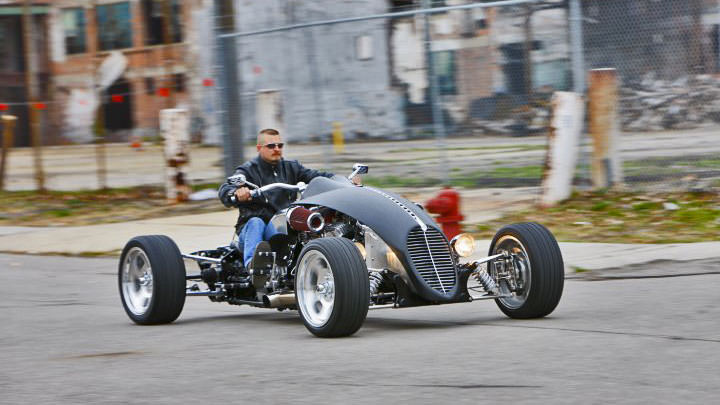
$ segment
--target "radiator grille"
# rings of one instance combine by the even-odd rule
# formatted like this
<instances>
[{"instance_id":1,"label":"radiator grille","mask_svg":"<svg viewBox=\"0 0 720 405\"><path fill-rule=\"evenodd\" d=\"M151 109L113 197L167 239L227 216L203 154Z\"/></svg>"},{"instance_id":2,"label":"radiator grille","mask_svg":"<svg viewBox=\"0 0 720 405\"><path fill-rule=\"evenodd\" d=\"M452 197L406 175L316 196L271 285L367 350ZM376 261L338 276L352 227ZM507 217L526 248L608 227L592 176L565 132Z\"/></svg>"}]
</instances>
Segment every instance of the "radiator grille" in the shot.
<instances>
[{"instance_id":1,"label":"radiator grille","mask_svg":"<svg viewBox=\"0 0 720 405\"><path fill-rule=\"evenodd\" d=\"M425 234L419 227L412 230L408 235L407 245L410 258L414 266L418 273L430 287L443 293L450 291L454 287L456 280L455 268L453 262L449 246L442 233L433 228L428 228Z\"/></svg>"}]
</instances>

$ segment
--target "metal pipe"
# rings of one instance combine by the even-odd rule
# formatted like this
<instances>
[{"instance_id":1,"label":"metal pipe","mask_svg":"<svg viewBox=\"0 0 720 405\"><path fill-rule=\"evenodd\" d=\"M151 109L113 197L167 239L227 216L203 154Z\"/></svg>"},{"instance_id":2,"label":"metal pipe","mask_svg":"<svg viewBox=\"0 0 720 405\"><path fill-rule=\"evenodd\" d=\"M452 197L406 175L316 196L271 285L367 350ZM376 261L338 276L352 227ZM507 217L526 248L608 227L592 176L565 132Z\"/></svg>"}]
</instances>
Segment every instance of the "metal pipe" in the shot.
<instances>
[{"instance_id":1,"label":"metal pipe","mask_svg":"<svg viewBox=\"0 0 720 405\"><path fill-rule=\"evenodd\" d=\"M586 89L585 78L584 56L583 51L583 33L582 26L583 22L581 6L579 0L571 0L569 5L570 11L569 21L571 33L570 37L571 47L571 60L573 75L573 91L577 93L584 94Z\"/></svg>"},{"instance_id":2,"label":"metal pipe","mask_svg":"<svg viewBox=\"0 0 720 405\"><path fill-rule=\"evenodd\" d=\"M507 294L503 295L492 295L474 296L470 296L470 297L472 301L479 300L485 300L501 298L507 298L513 296L510 294Z\"/></svg>"},{"instance_id":3,"label":"metal pipe","mask_svg":"<svg viewBox=\"0 0 720 405\"><path fill-rule=\"evenodd\" d=\"M441 13L452 10L460 10L482 8L498 7L509 6L541 2L546 0L506 0L487 3L476 3L452 6L441 7L399 12L378 14L367 16L337 19L328 20L306 23L288 25L274 28L253 31L229 33L220 35L219 37L242 37L277 32L324 25L336 24L371 20L414 16L418 14L434 14Z\"/></svg>"},{"instance_id":4,"label":"metal pipe","mask_svg":"<svg viewBox=\"0 0 720 405\"><path fill-rule=\"evenodd\" d=\"M186 296L221 296L225 294L223 291L211 291L207 290L209 291L186 291Z\"/></svg>"},{"instance_id":5,"label":"metal pipe","mask_svg":"<svg viewBox=\"0 0 720 405\"><path fill-rule=\"evenodd\" d=\"M203 261L215 263L221 263L222 259L213 258L188 254L182 254L182 257L185 258L194 260L199 261Z\"/></svg>"},{"instance_id":6,"label":"metal pipe","mask_svg":"<svg viewBox=\"0 0 720 405\"><path fill-rule=\"evenodd\" d=\"M271 294L263 296L263 302L266 307L273 308L295 305L297 303L294 293L287 293L285 294Z\"/></svg>"},{"instance_id":7,"label":"metal pipe","mask_svg":"<svg viewBox=\"0 0 720 405\"><path fill-rule=\"evenodd\" d=\"M391 308L395 307L395 304L384 304L382 305L370 305L368 308L368 310L372 310L381 309Z\"/></svg>"},{"instance_id":8,"label":"metal pipe","mask_svg":"<svg viewBox=\"0 0 720 405\"><path fill-rule=\"evenodd\" d=\"M445 143L446 134L442 110L439 99L439 91L437 77L435 73L434 60L431 48L432 40L429 13L424 13L424 48L426 60L427 73L427 77L430 90L430 102L433 124L433 128L441 155L441 165L443 184L449 184L447 150ZM430 0L423 0L423 7L426 9L431 9L431 5Z\"/></svg>"},{"instance_id":9,"label":"metal pipe","mask_svg":"<svg viewBox=\"0 0 720 405\"><path fill-rule=\"evenodd\" d=\"M496 255L486 257L473 262L474 265L476 266L480 264L486 263L492 260L505 256L505 253L501 253Z\"/></svg>"}]
</instances>

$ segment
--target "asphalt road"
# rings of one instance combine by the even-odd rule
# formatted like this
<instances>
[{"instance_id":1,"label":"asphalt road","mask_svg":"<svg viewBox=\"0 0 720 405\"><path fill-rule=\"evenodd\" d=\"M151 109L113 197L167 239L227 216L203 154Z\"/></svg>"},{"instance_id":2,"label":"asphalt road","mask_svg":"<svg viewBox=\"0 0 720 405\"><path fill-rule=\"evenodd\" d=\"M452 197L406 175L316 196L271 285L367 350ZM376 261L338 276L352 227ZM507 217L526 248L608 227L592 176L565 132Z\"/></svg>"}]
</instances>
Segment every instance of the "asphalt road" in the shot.
<instances>
[{"instance_id":1,"label":"asphalt road","mask_svg":"<svg viewBox=\"0 0 720 405\"><path fill-rule=\"evenodd\" d=\"M640 278L597 281L567 280L563 299L555 312L545 319L524 321L506 319L492 301L410 309L371 311L362 329L354 337L330 340L314 338L306 331L296 312L255 309L212 303L201 297L189 299L179 320L170 325L147 327L133 325L123 312L116 289L116 260L0 255L0 403L187 403L193 401L235 403L459 403L719 403L720 399L720 274L706 274L678 277ZM692 271L695 263L684 263L684 270ZM677 264L663 263L668 269Z\"/></svg>"}]
</instances>

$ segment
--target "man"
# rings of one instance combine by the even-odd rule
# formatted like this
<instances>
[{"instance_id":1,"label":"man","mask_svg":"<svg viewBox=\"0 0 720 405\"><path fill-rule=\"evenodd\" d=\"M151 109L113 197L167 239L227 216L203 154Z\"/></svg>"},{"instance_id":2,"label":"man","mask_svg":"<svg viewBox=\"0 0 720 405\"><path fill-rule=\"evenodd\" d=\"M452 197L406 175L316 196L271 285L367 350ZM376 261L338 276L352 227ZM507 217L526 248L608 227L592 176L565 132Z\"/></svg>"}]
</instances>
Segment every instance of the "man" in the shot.
<instances>
[{"instance_id":1,"label":"man","mask_svg":"<svg viewBox=\"0 0 720 405\"><path fill-rule=\"evenodd\" d=\"M259 197L251 198L249 187L237 187L228 182L221 186L218 193L220 199L226 207L236 207L240 210L236 226L239 246L243 247L243 258L245 267L249 269L265 265L260 263L260 255L254 255L257 246L258 253L269 251L269 245L266 241L278 232L269 221L275 213L287 207L295 200L297 192L280 189L272 190ZM297 160L283 160L283 151L284 143L278 131L274 129L262 129L257 138L257 146L258 156L235 169L235 174L243 174L248 181L260 187L268 184L280 182L293 185L299 182L309 183L312 179L319 176L332 177L333 173L321 172L305 168Z\"/></svg>"}]
</instances>

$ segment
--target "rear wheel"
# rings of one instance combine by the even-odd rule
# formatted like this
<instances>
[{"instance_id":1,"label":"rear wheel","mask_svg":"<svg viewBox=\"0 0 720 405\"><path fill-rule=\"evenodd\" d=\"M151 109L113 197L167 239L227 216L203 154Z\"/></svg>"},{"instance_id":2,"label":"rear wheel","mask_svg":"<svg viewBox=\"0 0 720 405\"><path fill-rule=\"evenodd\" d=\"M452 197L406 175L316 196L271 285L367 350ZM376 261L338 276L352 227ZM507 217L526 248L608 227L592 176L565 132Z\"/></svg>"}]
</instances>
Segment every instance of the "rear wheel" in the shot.
<instances>
[{"instance_id":1,"label":"rear wheel","mask_svg":"<svg viewBox=\"0 0 720 405\"><path fill-rule=\"evenodd\" d=\"M123 250L119 263L118 282L121 299L124 308L130 319L139 324L158 324L169 323L177 319L183 308L185 300L185 268L182 256L177 246L169 237L160 235L134 237L128 242Z\"/></svg>"},{"instance_id":2,"label":"rear wheel","mask_svg":"<svg viewBox=\"0 0 720 405\"><path fill-rule=\"evenodd\" d=\"M564 266L562 256L556 240L548 229L538 223L520 223L503 227L496 234L491 243L489 256L507 252L509 256L507 260L496 260L488 264L488 272L496 280L501 294L509 297L496 299L496 303L503 313L510 317L523 319L543 317L551 313L557 306L562 294L564 282Z\"/></svg>"},{"instance_id":3,"label":"rear wheel","mask_svg":"<svg viewBox=\"0 0 720 405\"><path fill-rule=\"evenodd\" d=\"M351 335L359 329L366 318L369 302L369 282L367 269L365 263L356 246L349 240L342 238L322 238L310 242L302 251L298 261L295 284L298 309L304 324L309 331L318 337L337 337Z\"/></svg>"}]
</instances>

